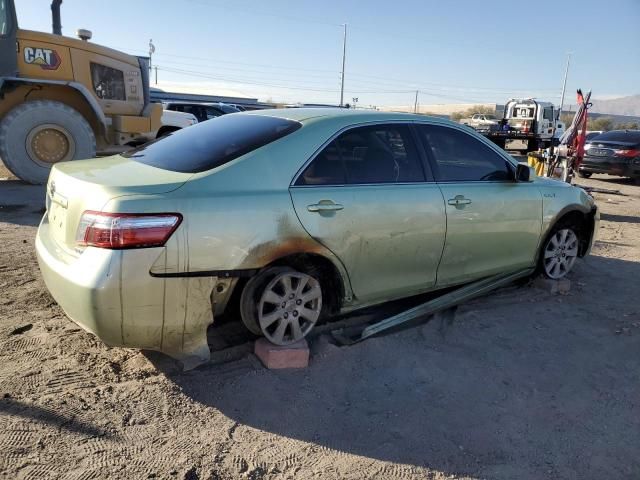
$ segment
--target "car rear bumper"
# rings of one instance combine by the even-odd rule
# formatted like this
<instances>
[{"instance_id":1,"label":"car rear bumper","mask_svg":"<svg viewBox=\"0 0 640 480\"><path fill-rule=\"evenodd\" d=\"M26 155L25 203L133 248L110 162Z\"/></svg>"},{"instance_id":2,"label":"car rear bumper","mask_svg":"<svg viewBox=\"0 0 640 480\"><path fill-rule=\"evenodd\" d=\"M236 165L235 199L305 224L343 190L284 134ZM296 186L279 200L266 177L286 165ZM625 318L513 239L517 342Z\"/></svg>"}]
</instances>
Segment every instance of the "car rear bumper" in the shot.
<instances>
[{"instance_id":1,"label":"car rear bumper","mask_svg":"<svg viewBox=\"0 0 640 480\"><path fill-rule=\"evenodd\" d=\"M73 257L60 248L51 237L46 214L40 225L36 238L36 250L38 262L44 281L52 296L70 318L84 329L94 334L110 346L125 346L122 331L122 310L120 290L120 256L118 251L92 248L86 250L78 257Z\"/></svg>"},{"instance_id":2,"label":"car rear bumper","mask_svg":"<svg viewBox=\"0 0 640 480\"><path fill-rule=\"evenodd\" d=\"M114 250L89 247L77 256L69 254L59 247L50 233L46 214L39 227L36 239L37 258L44 281L52 296L70 318L82 328L94 334L108 345L161 351L183 362L185 368L191 368L208 360L210 355L206 335L207 327L213 322L212 293L214 285L224 284L225 295L229 292L229 280L218 281L216 277L198 278L157 278L150 275L150 270L165 261L166 247L125 250Z\"/></svg>"},{"instance_id":3,"label":"car rear bumper","mask_svg":"<svg viewBox=\"0 0 640 480\"><path fill-rule=\"evenodd\" d=\"M640 177L640 159L619 159L608 157L591 157L585 156L579 167L579 171L591 173L599 173L627 177Z\"/></svg>"}]
</instances>

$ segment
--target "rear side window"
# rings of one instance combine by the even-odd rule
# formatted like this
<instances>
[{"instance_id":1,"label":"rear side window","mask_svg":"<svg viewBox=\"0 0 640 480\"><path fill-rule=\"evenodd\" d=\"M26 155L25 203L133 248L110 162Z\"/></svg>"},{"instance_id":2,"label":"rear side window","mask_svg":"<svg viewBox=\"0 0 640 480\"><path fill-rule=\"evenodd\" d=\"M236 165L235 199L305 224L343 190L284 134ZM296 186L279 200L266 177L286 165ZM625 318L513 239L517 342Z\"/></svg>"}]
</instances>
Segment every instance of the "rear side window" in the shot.
<instances>
[{"instance_id":1,"label":"rear side window","mask_svg":"<svg viewBox=\"0 0 640 480\"><path fill-rule=\"evenodd\" d=\"M512 171L507 161L478 139L460 130L448 127L431 125L421 125L419 129L434 158L438 181L446 182L459 181L504 181L512 179Z\"/></svg>"},{"instance_id":2,"label":"rear side window","mask_svg":"<svg viewBox=\"0 0 640 480\"><path fill-rule=\"evenodd\" d=\"M298 179L296 185L330 185L420 182L426 181L419 155L407 126L393 124L354 128L342 134L319 153Z\"/></svg>"},{"instance_id":3,"label":"rear side window","mask_svg":"<svg viewBox=\"0 0 640 480\"><path fill-rule=\"evenodd\" d=\"M156 167L177 172L194 173L210 170L294 132L302 126L299 122L281 118L260 115L243 114L239 115L225 115L172 133L128 152L122 156Z\"/></svg>"}]
</instances>

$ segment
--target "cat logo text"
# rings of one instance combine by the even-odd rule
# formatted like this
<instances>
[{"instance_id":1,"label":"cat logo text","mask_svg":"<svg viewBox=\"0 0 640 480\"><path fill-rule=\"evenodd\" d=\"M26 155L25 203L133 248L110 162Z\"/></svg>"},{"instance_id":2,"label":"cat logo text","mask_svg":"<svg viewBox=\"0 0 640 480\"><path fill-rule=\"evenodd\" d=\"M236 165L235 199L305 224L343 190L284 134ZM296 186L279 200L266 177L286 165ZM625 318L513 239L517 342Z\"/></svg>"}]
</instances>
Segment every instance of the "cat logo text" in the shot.
<instances>
[{"instance_id":1,"label":"cat logo text","mask_svg":"<svg viewBox=\"0 0 640 480\"><path fill-rule=\"evenodd\" d=\"M61 65L61 59L58 53L54 50L42 48L26 47L24 49L24 57L25 63L30 64L38 65L45 70L55 70Z\"/></svg>"}]
</instances>

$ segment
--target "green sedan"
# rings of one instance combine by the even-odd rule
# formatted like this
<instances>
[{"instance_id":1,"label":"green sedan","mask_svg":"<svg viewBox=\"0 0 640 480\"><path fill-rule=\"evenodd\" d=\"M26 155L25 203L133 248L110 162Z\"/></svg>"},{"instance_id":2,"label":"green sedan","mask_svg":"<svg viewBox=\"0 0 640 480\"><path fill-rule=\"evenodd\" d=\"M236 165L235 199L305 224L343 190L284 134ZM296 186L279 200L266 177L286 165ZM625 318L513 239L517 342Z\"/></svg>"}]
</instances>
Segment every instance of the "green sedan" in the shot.
<instances>
[{"instance_id":1,"label":"green sedan","mask_svg":"<svg viewBox=\"0 0 640 480\"><path fill-rule=\"evenodd\" d=\"M110 345L159 350L181 360L188 369L209 359L206 331L215 317L235 303L248 330L282 346L302 339L320 319L394 299L462 284L495 274L536 266L549 278L560 279L570 271L577 258L589 253L600 216L592 198L579 188L548 179L536 178L527 168L468 128L440 119L407 114L333 109L285 109L225 115L170 135L122 155L98 159L55 164L47 184L47 211L38 230L36 245L40 267L47 287L71 319Z\"/></svg>"}]
</instances>

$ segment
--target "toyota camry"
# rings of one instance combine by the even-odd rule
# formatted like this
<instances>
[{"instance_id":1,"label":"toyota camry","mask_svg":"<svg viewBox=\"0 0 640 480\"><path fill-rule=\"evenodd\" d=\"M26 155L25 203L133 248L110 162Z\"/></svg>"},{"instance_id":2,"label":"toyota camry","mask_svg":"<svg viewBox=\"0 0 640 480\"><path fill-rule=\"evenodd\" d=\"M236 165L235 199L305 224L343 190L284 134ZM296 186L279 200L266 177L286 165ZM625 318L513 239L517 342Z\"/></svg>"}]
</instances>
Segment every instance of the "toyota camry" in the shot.
<instances>
[{"instance_id":1,"label":"toyota camry","mask_svg":"<svg viewBox=\"0 0 640 480\"><path fill-rule=\"evenodd\" d=\"M40 268L49 291L71 319L110 345L160 350L192 366L209 359L206 331L216 316L235 306L248 330L282 346L303 339L322 318L395 299L464 284L484 277L534 266L545 276L558 280L568 274L578 258L590 252L599 215L592 198L579 188L557 181L536 177L529 169L470 129L442 119L406 114L321 108L270 110L229 114L177 132L122 155L107 158L59 163L53 167L47 186L47 209L38 231L36 245Z\"/></svg>"}]
</instances>

